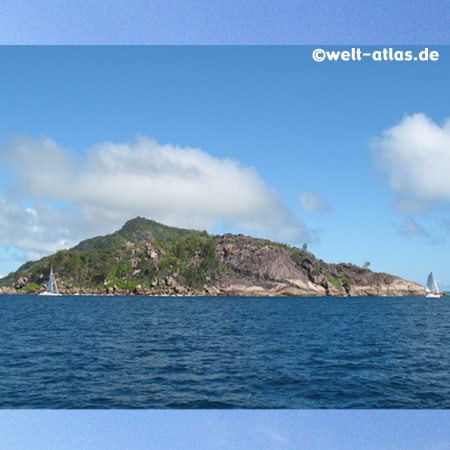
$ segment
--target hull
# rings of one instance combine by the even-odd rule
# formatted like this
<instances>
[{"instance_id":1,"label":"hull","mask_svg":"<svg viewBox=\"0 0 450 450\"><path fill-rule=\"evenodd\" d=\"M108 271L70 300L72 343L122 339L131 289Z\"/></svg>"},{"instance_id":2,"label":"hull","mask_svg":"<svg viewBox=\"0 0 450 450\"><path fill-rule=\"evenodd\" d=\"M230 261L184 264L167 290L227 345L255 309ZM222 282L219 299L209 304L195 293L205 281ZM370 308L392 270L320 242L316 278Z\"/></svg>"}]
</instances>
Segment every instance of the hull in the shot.
<instances>
[{"instance_id":1,"label":"hull","mask_svg":"<svg viewBox=\"0 0 450 450\"><path fill-rule=\"evenodd\" d=\"M428 293L430 294L426 294L426 298L439 298L442 296L439 294Z\"/></svg>"},{"instance_id":2,"label":"hull","mask_svg":"<svg viewBox=\"0 0 450 450\"><path fill-rule=\"evenodd\" d=\"M57 293L56 293L44 291L44 292L38 295L54 296L60 296L63 294Z\"/></svg>"}]
</instances>

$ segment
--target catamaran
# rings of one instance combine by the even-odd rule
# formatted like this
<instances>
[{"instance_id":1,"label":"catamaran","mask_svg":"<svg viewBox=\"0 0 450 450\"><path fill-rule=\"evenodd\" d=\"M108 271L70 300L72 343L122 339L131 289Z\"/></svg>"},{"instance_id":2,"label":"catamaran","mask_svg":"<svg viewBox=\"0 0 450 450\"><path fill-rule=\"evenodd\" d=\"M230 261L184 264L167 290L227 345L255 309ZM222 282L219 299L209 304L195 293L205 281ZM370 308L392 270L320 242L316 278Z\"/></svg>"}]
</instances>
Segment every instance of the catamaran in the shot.
<instances>
[{"instance_id":1,"label":"catamaran","mask_svg":"<svg viewBox=\"0 0 450 450\"><path fill-rule=\"evenodd\" d=\"M429 298L440 298L441 294L437 285L436 281L432 272L431 272L428 277L427 281L426 290L426 297Z\"/></svg>"},{"instance_id":2,"label":"catamaran","mask_svg":"<svg viewBox=\"0 0 450 450\"><path fill-rule=\"evenodd\" d=\"M53 274L53 270L51 267L49 279L46 291L43 292L39 295L55 295L53 296L61 295L58 290L56 280Z\"/></svg>"}]
</instances>

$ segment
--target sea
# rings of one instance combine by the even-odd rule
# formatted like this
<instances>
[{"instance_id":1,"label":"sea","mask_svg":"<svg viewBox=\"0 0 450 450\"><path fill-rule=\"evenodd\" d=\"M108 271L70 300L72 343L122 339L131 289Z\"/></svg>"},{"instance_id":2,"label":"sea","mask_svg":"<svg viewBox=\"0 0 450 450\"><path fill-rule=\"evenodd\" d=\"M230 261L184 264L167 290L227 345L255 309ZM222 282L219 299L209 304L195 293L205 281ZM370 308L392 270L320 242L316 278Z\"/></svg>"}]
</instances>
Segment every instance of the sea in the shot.
<instances>
[{"instance_id":1,"label":"sea","mask_svg":"<svg viewBox=\"0 0 450 450\"><path fill-rule=\"evenodd\" d=\"M223 409L228 408L251 409L267 408L296 409L441 409L450 408L450 297L427 299L423 297L327 297L315 298L293 297L155 297L125 296L70 296L0 295L0 408L79 409Z\"/></svg>"}]
</instances>

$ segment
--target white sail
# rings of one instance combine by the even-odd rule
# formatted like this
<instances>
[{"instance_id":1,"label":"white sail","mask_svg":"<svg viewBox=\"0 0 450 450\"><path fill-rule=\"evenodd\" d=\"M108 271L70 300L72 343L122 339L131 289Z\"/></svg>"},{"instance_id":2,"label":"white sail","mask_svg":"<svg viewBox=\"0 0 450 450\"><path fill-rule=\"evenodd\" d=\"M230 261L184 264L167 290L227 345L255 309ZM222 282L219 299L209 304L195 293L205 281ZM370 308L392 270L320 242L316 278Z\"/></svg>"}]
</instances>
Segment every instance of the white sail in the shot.
<instances>
[{"instance_id":1,"label":"white sail","mask_svg":"<svg viewBox=\"0 0 450 450\"><path fill-rule=\"evenodd\" d=\"M48 282L46 291L45 291L40 295L61 295L58 290L58 289L55 277L54 277L52 268L51 268Z\"/></svg>"},{"instance_id":2,"label":"white sail","mask_svg":"<svg viewBox=\"0 0 450 450\"><path fill-rule=\"evenodd\" d=\"M47 291L48 293L52 293L53 285L53 274L52 267L51 269L47 286Z\"/></svg>"},{"instance_id":3,"label":"white sail","mask_svg":"<svg viewBox=\"0 0 450 450\"><path fill-rule=\"evenodd\" d=\"M431 272L428 277L427 281L426 290L426 296L429 297L440 297L440 292L435 279L433 273Z\"/></svg>"}]
</instances>

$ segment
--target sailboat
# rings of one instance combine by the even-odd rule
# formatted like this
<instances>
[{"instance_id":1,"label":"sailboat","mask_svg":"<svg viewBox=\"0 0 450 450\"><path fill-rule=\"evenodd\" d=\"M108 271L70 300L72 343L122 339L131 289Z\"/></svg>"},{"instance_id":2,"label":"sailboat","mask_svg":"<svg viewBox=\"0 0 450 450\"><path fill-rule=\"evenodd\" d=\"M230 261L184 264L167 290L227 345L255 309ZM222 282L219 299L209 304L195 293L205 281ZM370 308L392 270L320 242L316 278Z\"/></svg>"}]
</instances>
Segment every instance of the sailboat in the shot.
<instances>
[{"instance_id":1,"label":"sailboat","mask_svg":"<svg viewBox=\"0 0 450 450\"><path fill-rule=\"evenodd\" d=\"M428 277L427 281L426 290L426 297L429 298L440 298L441 294L437 285L436 281L432 272L431 272Z\"/></svg>"},{"instance_id":2,"label":"sailboat","mask_svg":"<svg viewBox=\"0 0 450 450\"><path fill-rule=\"evenodd\" d=\"M52 295L56 296L61 295L58 290L56 280L53 274L53 270L51 267L49 279L46 291L43 292L39 295Z\"/></svg>"}]
</instances>

